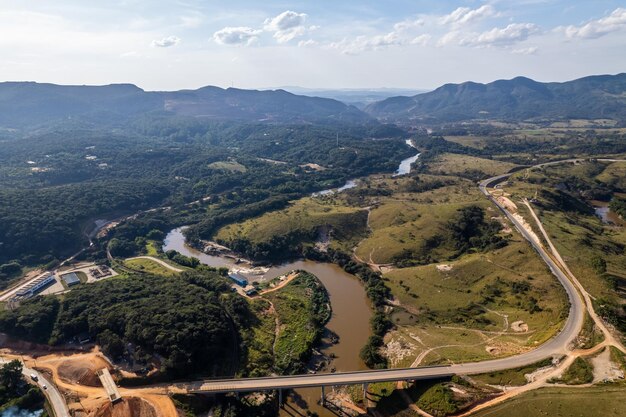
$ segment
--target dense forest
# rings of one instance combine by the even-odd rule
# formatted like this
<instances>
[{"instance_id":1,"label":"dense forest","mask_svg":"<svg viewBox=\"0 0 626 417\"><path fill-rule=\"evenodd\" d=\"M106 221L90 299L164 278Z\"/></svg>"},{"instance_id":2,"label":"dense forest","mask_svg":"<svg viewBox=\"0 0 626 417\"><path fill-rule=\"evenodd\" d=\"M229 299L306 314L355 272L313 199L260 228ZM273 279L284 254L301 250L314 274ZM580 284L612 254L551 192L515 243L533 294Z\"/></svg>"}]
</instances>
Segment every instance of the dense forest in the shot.
<instances>
[{"instance_id":1,"label":"dense forest","mask_svg":"<svg viewBox=\"0 0 626 417\"><path fill-rule=\"evenodd\" d=\"M167 278L147 275L135 275L120 279L110 279L87 286L81 286L60 298L52 297L38 297L23 303L17 310L0 312L0 331L28 340L57 345L71 340L78 335L89 334L109 356L115 359L124 358L132 362L143 364L161 362L161 371L170 377L200 373L214 376L235 374L239 366L240 354L238 325L245 325L248 316L247 305L231 292L229 286L223 278L214 272L186 272L179 276Z\"/></svg>"},{"instance_id":2,"label":"dense forest","mask_svg":"<svg viewBox=\"0 0 626 417\"><path fill-rule=\"evenodd\" d=\"M290 198L295 198L317 190L338 185L350 177L376 172L392 172L399 161L412 153L403 142L404 132L393 127L379 125L368 127L345 126L248 124L236 122L212 122L174 117L143 116L125 124L123 129L85 128L67 125L4 141L0 161L0 252L0 265L15 261L22 265L47 264L71 255L84 246L95 219L112 219L139 211L160 206L184 208L187 203L207 198L212 203L205 219L214 219L205 228L253 215L284 204ZM324 169L311 169L305 164L317 164Z\"/></svg>"}]
</instances>

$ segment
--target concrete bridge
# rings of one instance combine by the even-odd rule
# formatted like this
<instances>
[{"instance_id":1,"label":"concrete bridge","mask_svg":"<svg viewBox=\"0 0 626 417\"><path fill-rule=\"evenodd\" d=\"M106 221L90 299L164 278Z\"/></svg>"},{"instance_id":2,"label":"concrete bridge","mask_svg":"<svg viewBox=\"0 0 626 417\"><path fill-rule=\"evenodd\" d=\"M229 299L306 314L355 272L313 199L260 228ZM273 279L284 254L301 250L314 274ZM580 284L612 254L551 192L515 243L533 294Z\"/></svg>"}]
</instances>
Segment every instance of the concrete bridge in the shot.
<instances>
[{"instance_id":1,"label":"concrete bridge","mask_svg":"<svg viewBox=\"0 0 626 417\"><path fill-rule=\"evenodd\" d=\"M325 404L325 387L331 386L354 385L363 385L364 397L370 383L396 381L414 382L412 381L450 377L455 374L452 366L427 366L427 367L346 372L270 377L233 379L199 381L195 382L178 384L169 387L189 393L240 393L258 391L277 391L279 396L279 402L282 406L282 396L283 390L312 387L321 387L321 403Z\"/></svg>"}]
</instances>

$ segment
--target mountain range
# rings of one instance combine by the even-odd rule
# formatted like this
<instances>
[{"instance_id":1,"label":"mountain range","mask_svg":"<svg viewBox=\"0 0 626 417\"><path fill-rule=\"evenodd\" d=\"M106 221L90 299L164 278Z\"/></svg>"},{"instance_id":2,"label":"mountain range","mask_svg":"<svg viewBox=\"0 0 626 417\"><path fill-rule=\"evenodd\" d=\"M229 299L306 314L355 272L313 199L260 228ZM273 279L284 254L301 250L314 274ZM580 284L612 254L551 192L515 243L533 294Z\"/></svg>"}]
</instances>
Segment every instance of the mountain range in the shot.
<instances>
[{"instance_id":1,"label":"mountain range","mask_svg":"<svg viewBox=\"0 0 626 417\"><path fill-rule=\"evenodd\" d=\"M500 80L485 84L470 82L444 85L431 92L410 96L392 97L372 104L364 108L366 112L379 120L423 122L430 121L457 121L475 119L527 120L532 119L600 119L604 118L626 121L626 73L615 75L603 75L586 77L571 81L559 83L542 83L521 76L510 80Z\"/></svg>"},{"instance_id":2,"label":"mountain range","mask_svg":"<svg viewBox=\"0 0 626 417\"><path fill-rule=\"evenodd\" d=\"M173 115L219 120L233 120L282 123L323 123L364 124L378 121L411 124L486 119L510 120L611 119L626 123L626 73L614 75L591 76L562 83L542 83L523 77L483 84L471 82L444 85L430 92L409 96L395 96L369 104L363 110L335 99L294 94L281 89L273 90L248 90L208 86L195 90L184 90L168 92L149 92L131 84L117 84L101 86L66 86L28 82L0 82L0 129L25 129L69 120L116 121L146 114Z\"/></svg>"},{"instance_id":3,"label":"mountain range","mask_svg":"<svg viewBox=\"0 0 626 417\"><path fill-rule=\"evenodd\" d=\"M246 90L231 88L225 89L209 86L194 90L184 90L169 92L147 92L132 84L119 84L100 86L66 86L28 82L0 82L0 128L17 128L34 127L52 122L59 122L70 119L118 120L149 113L187 116L217 120L233 120L302 123L328 122L347 123L366 123L374 121L371 117L356 108L333 99L296 95L283 90Z\"/></svg>"}]
</instances>

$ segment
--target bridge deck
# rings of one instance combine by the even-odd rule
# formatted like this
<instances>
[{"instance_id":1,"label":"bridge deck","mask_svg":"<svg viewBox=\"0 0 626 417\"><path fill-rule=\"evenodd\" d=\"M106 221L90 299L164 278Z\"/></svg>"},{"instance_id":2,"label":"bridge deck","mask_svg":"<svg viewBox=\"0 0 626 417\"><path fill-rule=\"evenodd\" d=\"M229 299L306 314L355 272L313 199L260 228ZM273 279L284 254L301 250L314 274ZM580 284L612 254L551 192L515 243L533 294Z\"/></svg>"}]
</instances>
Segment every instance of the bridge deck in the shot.
<instances>
[{"instance_id":1,"label":"bridge deck","mask_svg":"<svg viewBox=\"0 0 626 417\"><path fill-rule=\"evenodd\" d=\"M96 372L99 378L108 395L111 402L114 403L121 400L122 398L116 385L108 369L104 368Z\"/></svg>"}]
</instances>

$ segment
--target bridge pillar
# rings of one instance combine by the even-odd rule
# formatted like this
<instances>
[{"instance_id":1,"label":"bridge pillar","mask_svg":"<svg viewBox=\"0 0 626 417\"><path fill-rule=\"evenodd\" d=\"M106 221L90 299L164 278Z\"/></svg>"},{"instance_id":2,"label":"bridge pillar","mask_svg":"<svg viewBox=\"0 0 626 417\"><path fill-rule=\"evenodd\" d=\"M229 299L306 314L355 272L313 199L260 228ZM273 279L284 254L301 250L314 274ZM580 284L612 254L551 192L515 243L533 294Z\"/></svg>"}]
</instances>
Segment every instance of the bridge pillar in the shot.
<instances>
[{"instance_id":1,"label":"bridge pillar","mask_svg":"<svg viewBox=\"0 0 626 417\"><path fill-rule=\"evenodd\" d=\"M363 399L365 403L367 399L367 392L369 384L368 383L364 383L363 386Z\"/></svg>"},{"instance_id":2,"label":"bridge pillar","mask_svg":"<svg viewBox=\"0 0 626 417\"><path fill-rule=\"evenodd\" d=\"M281 409L283 406L283 398L282 389L278 389L278 392L279 406Z\"/></svg>"},{"instance_id":3,"label":"bridge pillar","mask_svg":"<svg viewBox=\"0 0 626 417\"><path fill-rule=\"evenodd\" d=\"M321 388L321 405L324 406L325 406L325 388L323 385Z\"/></svg>"}]
</instances>

